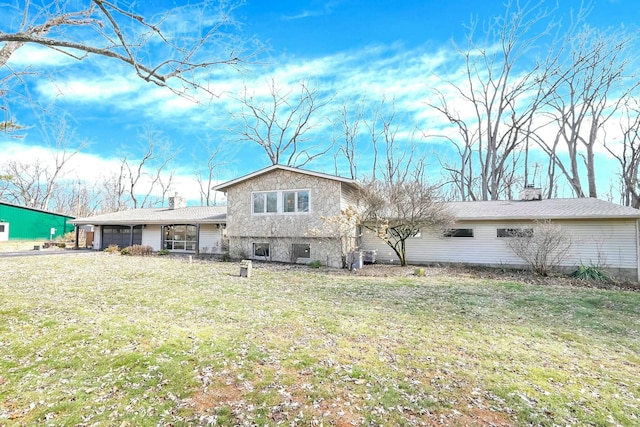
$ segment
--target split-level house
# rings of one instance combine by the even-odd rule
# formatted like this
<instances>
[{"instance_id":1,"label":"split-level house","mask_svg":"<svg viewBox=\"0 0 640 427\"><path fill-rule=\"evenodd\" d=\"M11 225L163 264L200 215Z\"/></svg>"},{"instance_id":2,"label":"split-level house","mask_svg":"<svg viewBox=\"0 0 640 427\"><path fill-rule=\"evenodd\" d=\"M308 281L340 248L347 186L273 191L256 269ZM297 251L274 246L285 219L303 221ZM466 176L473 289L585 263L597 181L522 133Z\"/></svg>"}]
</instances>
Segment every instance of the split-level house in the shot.
<instances>
[{"instance_id":1,"label":"split-level house","mask_svg":"<svg viewBox=\"0 0 640 427\"><path fill-rule=\"evenodd\" d=\"M340 216L341 211L357 203L358 184L351 179L279 165L274 165L213 187L215 190L225 192L227 200L227 233L230 254L235 257L272 260L276 261L306 263L317 260L326 265L338 267L342 265L344 253L352 248L343 246L350 235L355 237L355 220L351 226L354 231L347 231L341 236L330 222Z\"/></svg>"},{"instance_id":2,"label":"split-level house","mask_svg":"<svg viewBox=\"0 0 640 427\"><path fill-rule=\"evenodd\" d=\"M227 207L187 207L172 200L170 208L132 210L73 220L76 225L91 224L96 228L94 248L103 249L110 245L147 244L156 250L163 249L186 253L222 253L228 251L232 257L283 262L307 263L317 261L324 265L341 267L346 253L356 249L376 253L377 263L398 263L396 255L382 240L366 228L353 222L337 224L348 229L337 232L335 219L341 217L341 212L358 203L358 183L351 179L280 165L274 165L218 185L213 189L226 193ZM527 267L510 247L507 241L515 235L534 233L538 222L551 220L571 242L559 265L568 271L582 265L599 267L618 277L637 280L640 269L639 210L592 198L562 199L542 199L538 189L526 189L519 200L456 202L447 203L457 221L450 230L424 230L406 242L407 261L412 264L454 263L507 268Z\"/></svg>"}]
</instances>

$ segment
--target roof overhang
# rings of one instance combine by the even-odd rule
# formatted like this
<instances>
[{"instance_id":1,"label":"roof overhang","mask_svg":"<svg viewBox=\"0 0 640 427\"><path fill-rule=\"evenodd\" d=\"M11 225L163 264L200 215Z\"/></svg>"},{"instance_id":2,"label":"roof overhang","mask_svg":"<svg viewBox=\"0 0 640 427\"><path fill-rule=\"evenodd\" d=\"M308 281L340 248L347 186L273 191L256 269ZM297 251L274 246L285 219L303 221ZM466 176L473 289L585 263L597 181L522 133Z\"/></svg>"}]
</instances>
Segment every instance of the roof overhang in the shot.
<instances>
[{"instance_id":1,"label":"roof overhang","mask_svg":"<svg viewBox=\"0 0 640 427\"><path fill-rule=\"evenodd\" d=\"M257 177L264 174L277 170L282 170L316 177L340 182L356 188L360 188L358 184L355 180L334 175L326 174L283 165L271 165L271 166L258 170L230 181L225 182L212 187L213 190L218 191L226 192L227 189L240 183Z\"/></svg>"}]
</instances>

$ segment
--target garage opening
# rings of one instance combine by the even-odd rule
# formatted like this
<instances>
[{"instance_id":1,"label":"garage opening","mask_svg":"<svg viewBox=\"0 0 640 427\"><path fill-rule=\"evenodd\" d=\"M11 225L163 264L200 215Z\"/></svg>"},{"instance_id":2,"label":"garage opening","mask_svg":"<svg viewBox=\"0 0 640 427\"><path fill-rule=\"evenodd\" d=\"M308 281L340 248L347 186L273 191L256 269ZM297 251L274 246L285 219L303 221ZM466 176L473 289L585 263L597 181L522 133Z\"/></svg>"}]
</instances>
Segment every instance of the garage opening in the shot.
<instances>
[{"instance_id":1,"label":"garage opening","mask_svg":"<svg viewBox=\"0 0 640 427\"><path fill-rule=\"evenodd\" d=\"M142 226L103 226L102 229L101 249L105 249L112 245L116 245L120 248L124 248L133 245L142 245Z\"/></svg>"}]
</instances>

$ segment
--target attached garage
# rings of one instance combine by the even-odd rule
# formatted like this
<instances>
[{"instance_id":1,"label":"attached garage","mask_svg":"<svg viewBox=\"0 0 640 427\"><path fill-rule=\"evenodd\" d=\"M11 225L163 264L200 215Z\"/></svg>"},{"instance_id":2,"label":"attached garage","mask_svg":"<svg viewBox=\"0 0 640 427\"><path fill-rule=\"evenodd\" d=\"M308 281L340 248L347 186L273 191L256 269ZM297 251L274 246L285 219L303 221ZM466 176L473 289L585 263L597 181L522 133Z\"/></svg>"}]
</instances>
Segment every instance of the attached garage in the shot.
<instances>
[{"instance_id":1,"label":"attached garage","mask_svg":"<svg viewBox=\"0 0 640 427\"><path fill-rule=\"evenodd\" d=\"M78 227L83 226L93 226L94 232L93 248L103 250L112 245L116 245L121 248L133 245L144 245L152 247L156 251L164 249L179 253L223 253L226 248L226 207L182 207L170 202L170 208L157 208L135 209L76 219L71 222Z\"/></svg>"},{"instance_id":2,"label":"attached garage","mask_svg":"<svg viewBox=\"0 0 640 427\"><path fill-rule=\"evenodd\" d=\"M100 228L101 234L102 250L112 245L116 245L121 248L134 245L142 245L142 226L105 225Z\"/></svg>"}]
</instances>

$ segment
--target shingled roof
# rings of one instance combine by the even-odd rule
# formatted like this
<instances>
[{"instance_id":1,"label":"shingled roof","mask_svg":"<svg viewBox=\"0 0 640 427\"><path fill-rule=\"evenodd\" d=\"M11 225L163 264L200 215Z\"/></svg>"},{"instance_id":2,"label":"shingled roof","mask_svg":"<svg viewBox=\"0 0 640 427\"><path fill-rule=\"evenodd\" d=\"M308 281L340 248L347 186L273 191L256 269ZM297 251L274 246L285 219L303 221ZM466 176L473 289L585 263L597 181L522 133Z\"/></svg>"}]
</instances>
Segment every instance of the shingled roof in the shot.
<instances>
[{"instance_id":1,"label":"shingled roof","mask_svg":"<svg viewBox=\"0 0 640 427\"><path fill-rule=\"evenodd\" d=\"M447 203L459 221L518 220L553 219L640 219L640 210L593 198L573 198L571 199L547 199L530 201L518 200L451 202ZM78 225L114 225L169 224L190 223L197 224L226 222L226 206L216 206L212 207L189 207L173 209L165 208L135 209L75 219L69 222Z\"/></svg>"},{"instance_id":2,"label":"shingled roof","mask_svg":"<svg viewBox=\"0 0 640 427\"><path fill-rule=\"evenodd\" d=\"M573 219L640 218L640 210L593 198L570 198L565 199L548 199L527 201L523 200L451 202L447 204L459 220L524 220L547 219Z\"/></svg>"},{"instance_id":3,"label":"shingled roof","mask_svg":"<svg viewBox=\"0 0 640 427\"><path fill-rule=\"evenodd\" d=\"M166 208L156 208L136 209L116 212L76 219L70 222L77 225L114 225L171 224L191 223L195 224L214 223L226 223L226 206L214 206L212 207L189 207L172 209Z\"/></svg>"},{"instance_id":4,"label":"shingled roof","mask_svg":"<svg viewBox=\"0 0 640 427\"><path fill-rule=\"evenodd\" d=\"M293 167L276 164L259 170L232 180L216 185L211 189L218 191L226 192L228 188L250 179L252 179L264 174L277 170L282 170L316 177L344 183L354 187L358 187L357 181L339 176L316 172Z\"/></svg>"}]
</instances>

